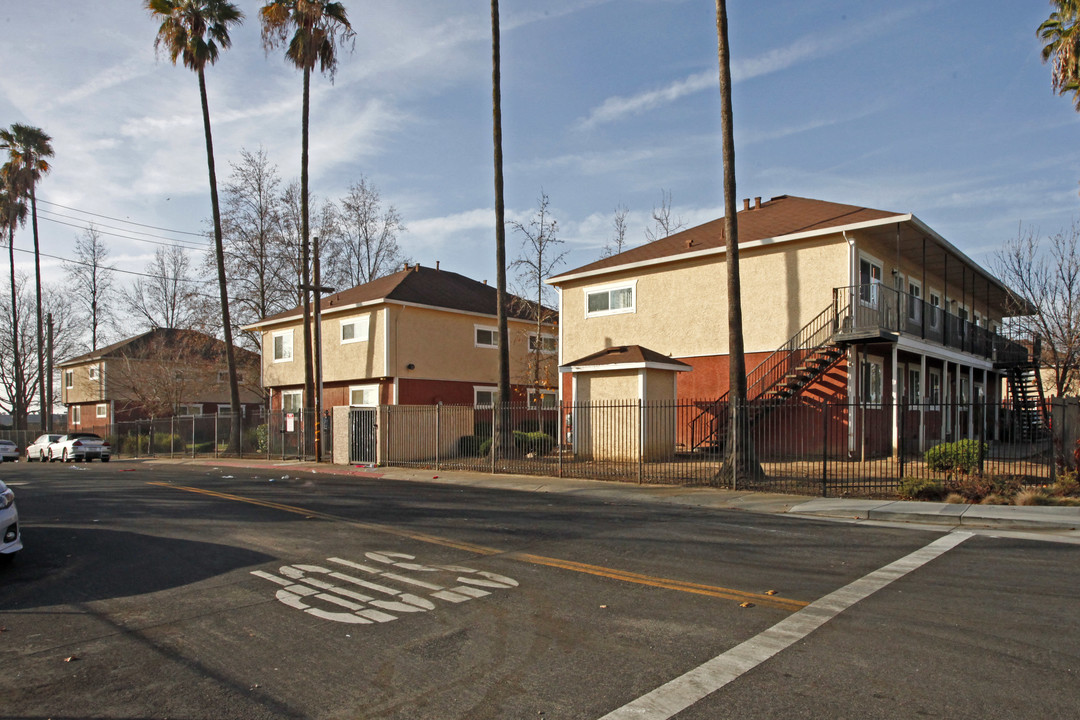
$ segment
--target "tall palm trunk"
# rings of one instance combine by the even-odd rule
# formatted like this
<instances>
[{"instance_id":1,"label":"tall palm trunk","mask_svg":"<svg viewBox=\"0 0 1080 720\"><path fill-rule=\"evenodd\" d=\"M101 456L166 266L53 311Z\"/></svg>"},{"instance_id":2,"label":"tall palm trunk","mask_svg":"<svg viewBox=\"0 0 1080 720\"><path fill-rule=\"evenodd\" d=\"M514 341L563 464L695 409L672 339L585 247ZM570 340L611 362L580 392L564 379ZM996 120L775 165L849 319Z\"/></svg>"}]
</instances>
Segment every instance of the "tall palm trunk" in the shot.
<instances>
[{"instance_id":1,"label":"tall palm trunk","mask_svg":"<svg viewBox=\"0 0 1080 720\"><path fill-rule=\"evenodd\" d=\"M26 414L22 404L25 393L21 356L19 344L16 279L14 260L14 225L9 228L9 249L11 300L11 314L12 345L15 389L15 396L12 400L12 425L14 430L26 430Z\"/></svg>"},{"instance_id":2,"label":"tall palm trunk","mask_svg":"<svg viewBox=\"0 0 1080 720\"><path fill-rule=\"evenodd\" d=\"M46 370L44 358L44 341L42 307L42 290L38 227L36 209L36 198L35 183L31 182L29 186L31 203L31 212L34 244L36 299L36 325L37 353L39 381L38 385L40 414L40 426L42 434L49 432L51 424L51 408L46 406L46 391L45 384Z\"/></svg>"},{"instance_id":3,"label":"tall palm trunk","mask_svg":"<svg viewBox=\"0 0 1080 720\"><path fill-rule=\"evenodd\" d=\"M506 262L501 115L501 97L499 6L498 0L491 0L492 46L492 84L496 243L497 283L498 369L498 399L494 420L494 437L491 450L497 458L512 446L509 409L510 395L509 347L506 308Z\"/></svg>"},{"instance_id":4,"label":"tall palm trunk","mask_svg":"<svg viewBox=\"0 0 1080 720\"><path fill-rule=\"evenodd\" d=\"M729 358L729 419L724 461L717 480L729 482L732 489L736 488L739 482L759 474L748 421L747 390L741 304L741 288L739 268L735 160L731 90L730 51L728 40L728 26L725 0L716 0L721 118L725 223L726 261L728 292Z\"/></svg>"},{"instance_id":5,"label":"tall palm trunk","mask_svg":"<svg viewBox=\"0 0 1080 720\"><path fill-rule=\"evenodd\" d=\"M309 141L310 75L310 69L305 67L303 71L302 130L301 201L301 275L304 334L304 410L314 408L313 358L311 336L311 312L310 305L311 289L309 223L309 179L308 175Z\"/></svg>"},{"instance_id":6,"label":"tall palm trunk","mask_svg":"<svg viewBox=\"0 0 1080 720\"><path fill-rule=\"evenodd\" d=\"M239 453L241 437L241 410L236 363L233 345L230 313L227 290L221 222L210 118L204 72L199 68L198 77L203 115L215 240L215 247L224 338L229 379L231 411L230 435L228 449L229 453Z\"/></svg>"}]
</instances>

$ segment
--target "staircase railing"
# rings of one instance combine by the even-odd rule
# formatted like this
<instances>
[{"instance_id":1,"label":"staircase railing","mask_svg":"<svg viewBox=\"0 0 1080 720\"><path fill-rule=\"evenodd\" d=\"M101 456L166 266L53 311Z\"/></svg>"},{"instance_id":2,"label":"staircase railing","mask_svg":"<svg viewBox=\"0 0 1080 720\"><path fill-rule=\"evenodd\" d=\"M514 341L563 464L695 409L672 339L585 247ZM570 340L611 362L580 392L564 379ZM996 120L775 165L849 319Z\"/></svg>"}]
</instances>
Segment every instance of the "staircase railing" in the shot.
<instances>
[{"instance_id":1,"label":"staircase railing","mask_svg":"<svg viewBox=\"0 0 1080 720\"><path fill-rule=\"evenodd\" d=\"M747 374L747 399L751 401L762 398L767 391L781 382L789 373L793 372L811 355L825 345L836 330L837 307L835 301L809 322L779 348L769 355ZM691 420L690 427L691 449L696 449L706 442L715 437L718 426L718 419L724 412L728 402L729 392L725 392L720 398L703 406L700 412Z\"/></svg>"}]
</instances>

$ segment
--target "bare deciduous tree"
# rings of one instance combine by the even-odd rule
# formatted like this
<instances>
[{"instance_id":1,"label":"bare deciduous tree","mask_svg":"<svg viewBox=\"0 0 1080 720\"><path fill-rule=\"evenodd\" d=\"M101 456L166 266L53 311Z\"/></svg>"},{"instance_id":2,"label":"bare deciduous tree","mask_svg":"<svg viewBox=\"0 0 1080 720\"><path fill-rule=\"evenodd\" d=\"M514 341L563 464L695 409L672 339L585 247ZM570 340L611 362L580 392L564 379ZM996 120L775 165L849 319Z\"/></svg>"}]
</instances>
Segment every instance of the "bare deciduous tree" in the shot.
<instances>
[{"instance_id":1,"label":"bare deciduous tree","mask_svg":"<svg viewBox=\"0 0 1080 720\"><path fill-rule=\"evenodd\" d=\"M383 206L380 192L376 186L361 175L360 180L349 187L348 193L340 202L343 239L342 246L344 265L349 286L363 284L393 272L409 259L404 256L398 241L398 234L406 230L399 212L394 205Z\"/></svg>"},{"instance_id":2,"label":"bare deciduous tree","mask_svg":"<svg viewBox=\"0 0 1080 720\"><path fill-rule=\"evenodd\" d=\"M109 251L97 229L92 224L76 238L72 259L63 263L67 283L78 309L78 314L90 334L90 349L95 350L107 342L103 342L106 329L113 323L112 301L114 292L113 275L114 267L108 263Z\"/></svg>"},{"instance_id":3,"label":"bare deciduous tree","mask_svg":"<svg viewBox=\"0 0 1080 720\"><path fill-rule=\"evenodd\" d=\"M559 248L565 242L557 237L557 222L549 210L549 196L541 190L536 211L527 225L513 220L510 226L523 237L519 256L510 266L517 271L517 279L520 286L519 295L529 298L526 307L534 322L535 332L529 339L531 382L537 400L541 397L540 390L548 388L542 380L548 376L548 366L555 361L553 341L544 345L551 332L543 332L557 319L557 312L550 309L552 289L544 282L558 265L562 264L568 251Z\"/></svg>"},{"instance_id":4,"label":"bare deciduous tree","mask_svg":"<svg viewBox=\"0 0 1080 720\"><path fill-rule=\"evenodd\" d=\"M147 277L140 278L122 293L124 304L142 328L196 329L210 331L216 329L210 313L213 308L209 298L200 295L190 276L190 260L182 248L170 246L158 249L144 272Z\"/></svg>"},{"instance_id":5,"label":"bare deciduous tree","mask_svg":"<svg viewBox=\"0 0 1080 720\"><path fill-rule=\"evenodd\" d=\"M615 207L613 219L613 234L609 241L603 247L601 253L601 258L604 258L619 254L626 249L626 242L627 218L630 210L625 206L620 204Z\"/></svg>"},{"instance_id":6,"label":"bare deciduous tree","mask_svg":"<svg viewBox=\"0 0 1080 720\"><path fill-rule=\"evenodd\" d=\"M994 270L1001 280L1018 295L1012 300L1010 328L1028 337L1041 338L1043 364L1053 369L1056 394L1060 396L1074 392L1080 380L1080 222L1074 221L1072 226L1044 239L1034 230L1021 228L1015 238L1007 242L993 261ZM1026 314L1034 307L1034 314Z\"/></svg>"},{"instance_id":7,"label":"bare deciduous tree","mask_svg":"<svg viewBox=\"0 0 1080 720\"><path fill-rule=\"evenodd\" d=\"M653 242L675 233L686 227L682 217L672 217L672 199L671 192L661 188L661 203L659 207L654 206L652 216L654 223L651 228L646 228L645 233L647 242Z\"/></svg>"}]
</instances>

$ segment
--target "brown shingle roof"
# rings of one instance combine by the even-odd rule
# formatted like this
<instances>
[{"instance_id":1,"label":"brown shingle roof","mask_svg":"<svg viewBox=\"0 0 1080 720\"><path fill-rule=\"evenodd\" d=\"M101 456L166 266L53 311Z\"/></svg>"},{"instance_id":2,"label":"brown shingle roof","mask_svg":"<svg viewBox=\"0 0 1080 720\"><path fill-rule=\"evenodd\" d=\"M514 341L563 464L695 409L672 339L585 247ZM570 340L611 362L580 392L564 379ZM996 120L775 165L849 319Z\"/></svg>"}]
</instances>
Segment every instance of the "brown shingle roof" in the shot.
<instances>
[{"instance_id":1,"label":"brown shingle roof","mask_svg":"<svg viewBox=\"0 0 1080 720\"><path fill-rule=\"evenodd\" d=\"M128 338L88 353L57 363L58 367L75 365L103 358L116 357L141 357L149 351L160 352L162 348L181 347L190 351L197 351L209 359L224 358L225 342L210 335L194 330L163 328L155 328L145 333ZM252 352L234 345L234 353L238 364L258 363L258 356Z\"/></svg>"},{"instance_id":2,"label":"brown shingle roof","mask_svg":"<svg viewBox=\"0 0 1080 720\"><path fill-rule=\"evenodd\" d=\"M746 210L737 212L739 245L747 242L895 217L898 213L799 197L783 195ZM580 273L614 268L628 264L664 258L675 258L680 255L724 246L724 217L709 222L580 267L552 278L555 282L561 277Z\"/></svg>"},{"instance_id":3,"label":"brown shingle roof","mask_svg":"<svg viewBox=\"0 0 1080 720\"><path fill-rule=\"evenodd\" d=\"M321 304L322 312L363 303L382 301L393 301L495 316L497 312L497 288L453 272L417 266L323 297ZM528 320L533 319L529 302L511 295L507 317ZM299 307L264 318L259 324L297 317L303 310Z\"/></svg>"},{"instance_id":4,"label":"brown shingle roof","mask_svg":"<svg viewBox=\"0 0 1080 720\"><path fill-rule=\"evenodd\" d=\"M564 363L563 368L578 367L621 365L639 365L647 363L661 364L691 369L690 365L640 345L629 345L609 347L572 362Z\"/></svg>"}]
</instances>

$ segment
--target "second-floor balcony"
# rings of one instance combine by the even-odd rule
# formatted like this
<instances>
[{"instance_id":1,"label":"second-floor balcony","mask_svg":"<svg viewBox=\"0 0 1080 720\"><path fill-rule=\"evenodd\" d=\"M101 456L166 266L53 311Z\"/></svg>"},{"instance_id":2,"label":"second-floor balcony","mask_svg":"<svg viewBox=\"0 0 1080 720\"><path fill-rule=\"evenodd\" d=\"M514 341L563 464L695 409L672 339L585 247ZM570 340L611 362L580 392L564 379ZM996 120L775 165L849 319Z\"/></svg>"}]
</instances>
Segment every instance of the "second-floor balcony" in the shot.
<instances>
[{"instance_id":1,"label":"second-floor balcony","mask_svg":"<svg viewBox=\"0 0 1080 720\"><path fill-rule=\"evenodd\" d=\"M864 342L876 339L893 341L904 335L938 344L942 346L981 357L1000 365L1009 365L1037 362L1038 358L1033 356L1032 345L1018 342L971 321L967 317L955 315L921 297L890 288L879 283L834 288L834 311L837 325L834 339L841 342Z\"/></svg>"}]
</instances>

